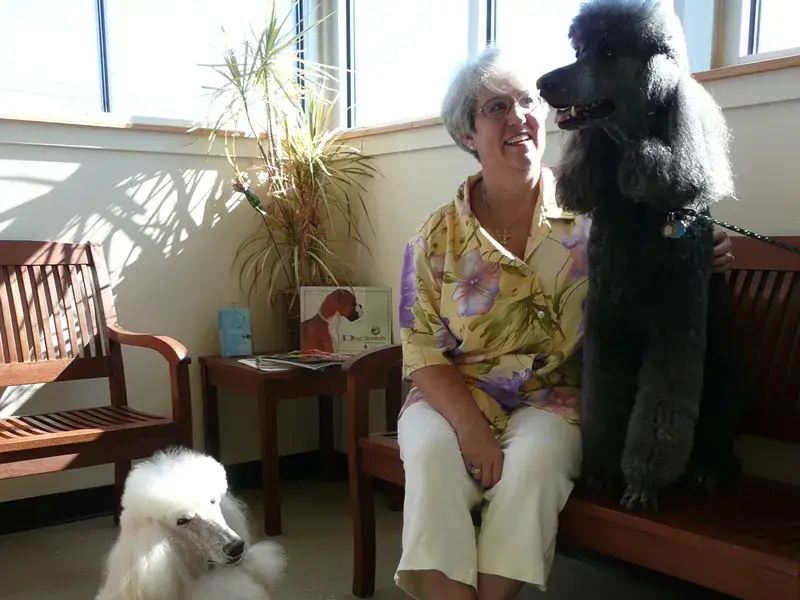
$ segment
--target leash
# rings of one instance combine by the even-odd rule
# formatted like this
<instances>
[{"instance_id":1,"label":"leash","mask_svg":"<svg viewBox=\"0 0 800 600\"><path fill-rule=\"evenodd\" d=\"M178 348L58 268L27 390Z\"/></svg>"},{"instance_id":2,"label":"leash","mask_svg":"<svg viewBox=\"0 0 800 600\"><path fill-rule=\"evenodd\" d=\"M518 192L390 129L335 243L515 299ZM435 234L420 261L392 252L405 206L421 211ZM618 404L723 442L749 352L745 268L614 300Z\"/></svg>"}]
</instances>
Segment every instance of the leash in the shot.
<instances>
[{"instance_id":1,"label":"leash","mask_svg":"<svg viewBox=\"0 0 800 600\"><path fill-rule=\"evenodd\" d=\"M676 238L681 237L686 230L687 224L680 216L700 219L716 224L721 227L775 246L796 254L800 254L800 247L785 243L780 241L713 218L709 216L701 214L692 209L686 208L677 209L668 215L668 219L663 232L666 237L671 237Z\"/></svg>"}]
</instances>

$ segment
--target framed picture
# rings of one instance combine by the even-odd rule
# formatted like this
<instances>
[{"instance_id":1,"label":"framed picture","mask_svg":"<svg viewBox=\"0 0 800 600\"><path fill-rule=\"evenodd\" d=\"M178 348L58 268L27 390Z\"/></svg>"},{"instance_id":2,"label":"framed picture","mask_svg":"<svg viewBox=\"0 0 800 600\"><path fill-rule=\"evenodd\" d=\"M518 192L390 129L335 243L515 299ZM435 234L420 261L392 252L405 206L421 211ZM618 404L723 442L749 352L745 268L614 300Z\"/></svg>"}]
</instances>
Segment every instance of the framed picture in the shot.
<instances>
[{"instance_id":1,"label":"framed picture","mask_svg":"<svg viewBox=\"0 0 800 600\"><path fill-rule=\"evenodd\" d=\"M300 292L301 324L300 328L301 348L303 352L316 351L352 355L374 348L384 346L392 342L392 305L391 288L387 286L365 286L361 287L335 286L302 286Z\"/></svg>"}]
</instances>

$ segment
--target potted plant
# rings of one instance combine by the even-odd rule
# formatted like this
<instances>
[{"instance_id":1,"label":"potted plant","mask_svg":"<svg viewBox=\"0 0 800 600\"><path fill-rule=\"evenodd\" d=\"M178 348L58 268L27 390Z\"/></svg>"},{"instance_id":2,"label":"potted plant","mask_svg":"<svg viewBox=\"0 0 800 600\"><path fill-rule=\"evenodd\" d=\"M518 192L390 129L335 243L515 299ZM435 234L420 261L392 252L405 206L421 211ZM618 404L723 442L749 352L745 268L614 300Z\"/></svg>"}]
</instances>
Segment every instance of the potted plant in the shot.
<instances>
[{"instance_id":1,"label":"potted plant","mask_svg":"<svg viewBox=\"0 0 800 600\"><path fill-rule=\"evenodd\" d=\"M364 202L364 180L377 174L368 157L338 138L340 132L329 129L336 99L329 97L333 77L330 69L303 59L295 50L298 40L306 36L318 22L296 33L288 16L280 20L274 6L261 32L254 32L252 40L244 40L241 49L226 48L224 64L212 66L226 81L214 91L215 102L223 102L223 108L211 131L210 138L224 137L227 159L233 170L233 188L245 197L258 219L256 231L241 243L236 255L240 285L251 296L265 290L272 306L280 299L285 300L291 344L299 349L299 292L302 285L352 285L352 267L333 249L336 243L354 242L366 248L358 223L358 210L363 213L371 227L368 210ZM236 155L236 138L229 130L244 131L247 142L256 144L258 160Z\"/></svg>"}]
</instances>

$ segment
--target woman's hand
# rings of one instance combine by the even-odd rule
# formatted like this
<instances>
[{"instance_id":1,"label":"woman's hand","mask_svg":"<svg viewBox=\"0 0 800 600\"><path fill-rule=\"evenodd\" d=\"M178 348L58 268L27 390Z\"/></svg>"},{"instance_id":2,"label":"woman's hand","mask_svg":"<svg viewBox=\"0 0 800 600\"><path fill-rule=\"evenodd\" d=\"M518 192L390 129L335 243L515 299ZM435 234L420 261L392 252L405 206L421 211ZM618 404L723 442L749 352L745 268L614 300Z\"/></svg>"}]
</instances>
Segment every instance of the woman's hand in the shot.
<instances>
[{"instance_id":1,"label":"woman's hand","mask_svg":"<svg viewBox=\"0 0 800 600\"><path fill-rule=\"evenodd\" d=\"M502 475L503 457L503 452L499 442L496 438L487 420L481 416L471 422L456 429L459 445L463 456L473 478L480 482L483 487L488 489L497 484Z\"/></svg>"},{"instance_id":2,"label":"woman's hand","mask_svg":"<svg viewBox=\"0 0 800 600\"><path fill-rule=\"evenodd\" d=\"M455 431L464 462L468 464L464 467L478 469L470 474L486 488L490 488L499 481L502 473L503 453L500 445L494 434L488 421L479 408L460 371L454 365L431 365L412 372L411 378L428 404L446 418Z\"/></svg>"},{"instance_id":3,"label":"woman's hand","mask_svg":"<svg viewBox=\"0 0 800 600\"><path fill-rule=\"evenodd\" d=\"M721 229L715 229L714 232L714 272L719 273L723 273L729 270L734 257L732 250L732 245L729 237L725 231Z\"/></svg>"}]
</instances>

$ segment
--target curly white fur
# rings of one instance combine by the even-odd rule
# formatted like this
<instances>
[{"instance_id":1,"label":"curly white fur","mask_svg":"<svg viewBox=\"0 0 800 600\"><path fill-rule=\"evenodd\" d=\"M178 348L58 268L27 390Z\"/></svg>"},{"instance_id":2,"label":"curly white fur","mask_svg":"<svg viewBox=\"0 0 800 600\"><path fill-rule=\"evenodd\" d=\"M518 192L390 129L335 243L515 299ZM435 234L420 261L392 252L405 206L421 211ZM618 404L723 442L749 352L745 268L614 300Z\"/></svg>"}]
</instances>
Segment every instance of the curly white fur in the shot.
<instances>
[{"instance_id":1,"label":"curly white fur","mask_svg":"<svg viewBox=\"0 0 800 600\"><path fill-rule=\"evenodd\" d=\"M269 600L271 591L284 572L285 558L282 547L273 541L263 541L251 546L246 513L242 504L229 493L224 468L214 458L183 448L169 448L134 466L128 477L123 495L120 533L106 560L105 578L95 600L206 600L223 598L227 600Z\"/></svg>"}]
</instances>

